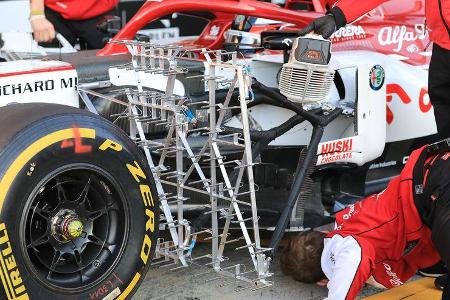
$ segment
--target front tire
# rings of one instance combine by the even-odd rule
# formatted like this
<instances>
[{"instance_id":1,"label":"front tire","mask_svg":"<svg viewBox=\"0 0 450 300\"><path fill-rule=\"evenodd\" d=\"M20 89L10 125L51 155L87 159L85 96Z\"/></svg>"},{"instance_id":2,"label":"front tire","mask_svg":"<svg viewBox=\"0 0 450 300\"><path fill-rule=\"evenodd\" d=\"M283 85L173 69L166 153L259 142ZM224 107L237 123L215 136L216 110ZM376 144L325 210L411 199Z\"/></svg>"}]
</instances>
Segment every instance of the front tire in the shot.
<instances>
[{"instance_id":1,"label":"front tire","mask_svg":"<svg viewBox=\"0 0 450 300\"><path fill-rule=\"evenodd\" d=\"M85 111L64 106L48 104L14 104L0 109L0 212L0 276L6 298L57 299L102 299L106 297L123 299L132 295L148 270L158 234L158 201L151 173L142 154L124 132L106 120Z\"/></svg>"}]
</instances>

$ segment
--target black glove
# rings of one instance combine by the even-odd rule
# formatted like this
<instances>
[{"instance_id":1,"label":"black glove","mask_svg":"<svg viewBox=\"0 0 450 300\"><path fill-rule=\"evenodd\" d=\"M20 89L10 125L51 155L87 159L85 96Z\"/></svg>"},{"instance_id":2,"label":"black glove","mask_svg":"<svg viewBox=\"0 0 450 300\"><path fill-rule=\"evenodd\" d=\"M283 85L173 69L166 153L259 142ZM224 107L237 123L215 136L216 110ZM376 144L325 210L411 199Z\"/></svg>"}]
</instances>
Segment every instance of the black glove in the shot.
<instances>
[{"instance_id":1,"label":"black glove","mask_svg":"<svg viewBox=\"0 0 450 300\"><path fill-rule=\"evenodd\" d=\"M302 36L313 31L317 34L319 34L325 39L329 39L334 32L338 29L346 25L347 22L345 16L341 10L341 9L336 6L330 10L326 16L320 17L316 19L303 29L299 31L299 35Z\"/></svg>"}]
</instances>

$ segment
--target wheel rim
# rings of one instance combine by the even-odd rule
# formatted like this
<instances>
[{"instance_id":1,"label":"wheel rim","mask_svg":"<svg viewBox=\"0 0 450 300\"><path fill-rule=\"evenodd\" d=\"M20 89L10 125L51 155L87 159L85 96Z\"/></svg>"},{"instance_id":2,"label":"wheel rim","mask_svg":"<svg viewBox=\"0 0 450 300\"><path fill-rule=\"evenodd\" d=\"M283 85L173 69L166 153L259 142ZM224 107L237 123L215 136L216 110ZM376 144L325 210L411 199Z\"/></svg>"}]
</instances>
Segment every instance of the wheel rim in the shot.
<instances>
[{"instance_id":1,"label":"wheel rim","mask_svg":"<svg viewBox=\"0 0 450 300\"><path fill-rule=\"evenodd\" d=\"M75 290L79 291L86 290L95 285L111 273L121 256L128 237L129 214L125 199L119 187L109 174L98 168L88 165L74 165L54 172L46 177L32 194L25 208L21 223L22 249L25 259L31 270L44 285L50 288Z\"/></svg>"}]
</instances>

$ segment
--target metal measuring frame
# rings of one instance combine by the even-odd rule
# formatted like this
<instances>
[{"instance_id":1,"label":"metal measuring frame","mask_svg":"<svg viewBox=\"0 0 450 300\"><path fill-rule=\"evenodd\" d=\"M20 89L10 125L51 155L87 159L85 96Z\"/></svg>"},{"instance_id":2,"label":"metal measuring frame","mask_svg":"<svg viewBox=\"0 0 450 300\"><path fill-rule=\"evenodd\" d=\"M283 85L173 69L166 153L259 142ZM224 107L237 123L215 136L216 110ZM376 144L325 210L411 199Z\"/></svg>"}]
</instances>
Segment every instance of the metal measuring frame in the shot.
<instances>
[{"instance_id":1,"label":"metal measuring frame","mask_svg":"<svg viewBox=\"0 0 450 300\"><path fill-rule=\"evenodd\" d=\"M189 69L177 67L177 60L188 51L179 46L159 45L150 42L127 41L114 41L126 46L131 54L131 63L117 67L131 70L134 75L134 87L123 89L128 101L124 101L102 95L86 88L79 87L79 92L88 109L96 111L87 95L91 94L127 107L122 117L128 118L130 123L130 137L143 150L154 179L162 210L160 227L168 228L172 241L158 240L155 257L160 260L153 263L174 270L190 266L209 266L221 276L242 280L250 284L250 288L256 289L272 285L268 279L272 275L269 271L271 258L266 254L272 249L262 247L260 241L256 197L255 193L257 188L254 182L253 169L252 143L247 108L250 81L247 69L238 63L236 52L200 50L206 61L207 75L201 75L208 86L210 100L205 103L192 103L185 97L174 95L176 75L187 73ZM211 227L198 229L196 233L184 213L184 204L189 202L186 191L209 195L209 203L204 203L211 220ZM240 263L232 265L224 255L225 246L244 241L244 246L233 247L235 251L248 250L251 266L250 271ZM225 134L221 128L227 112L232 109L239 109L242 116L242 133ZM186 114L186 107L199 105L208 110L208 126L201 128L192 128L192 115ZM162 75L168 80L164 91L145 90L142 84L141 77L143 73ZM217 75L219 70L233 70L234 78L228 81L229 87L224 103L216 103L216 90L218 83L223 84L223 78ZM199 234L208 236L204 240L211 240L211 253L197 257L192 254ZM166 126L168 130L165 139L156 141L149 140L146 136L146 129L151 125ZM208 136L208 142L198 151L194 151L189 143L188 136L193 132ZM222 154L222 148L230 144L241 151L240 159L228 160ZM242 237L229 239L231 222L238 224ZM239 106L230 106L231 98L236 88L239 92ZM251 208L251 216L244 219L241 210L242 205ZM224 226L219 226L219 220L224 220ZM170 205L177 207L173 213ZM228 204L218 205L219 200ZM175 193L166 193L171 188ZM244 201L243 196L250 200Z\"/></svg>"}]
</instances>

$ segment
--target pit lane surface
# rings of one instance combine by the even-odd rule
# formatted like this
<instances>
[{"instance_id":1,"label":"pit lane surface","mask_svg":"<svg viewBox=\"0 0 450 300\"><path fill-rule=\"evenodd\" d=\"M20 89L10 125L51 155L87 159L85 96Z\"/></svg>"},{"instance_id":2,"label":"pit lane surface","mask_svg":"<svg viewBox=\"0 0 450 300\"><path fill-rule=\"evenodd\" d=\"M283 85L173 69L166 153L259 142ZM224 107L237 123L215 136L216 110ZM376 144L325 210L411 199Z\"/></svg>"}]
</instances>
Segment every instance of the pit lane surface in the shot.
<instances>
[{"instance_id":1,"label":"pit lane surface","mask_svg":"<svg viewBox=\"0 0 450 300\"><path fill-rule=\"evenodd\" d=\"M203 267L195 267L185 268L170 272L169 267L164 268L152 267L147 274L142 284L132 300L157 299L205 300L208 299L228 299L232 300L243 299L284 299L307 300L314 300L325 299L327 292L326 287L321 287L310 284L302 284L282 274L279 265L279 258L277 257L271 269L275 275L269 279L274 281L274 285L270 287L254 291L247 289L240 291L236 291L236 289L241 289L246 286L243 282L234 280L226 277L220 277L209 268ZM224 256L230 257L234 264L238 263L249 264L249 258L246 252L239 251L227 251ZM194 251L193 256L199 256L208 253L210 244L205 243L197 246ZM380 292L381 291L373 288L365 288L361 294L361 298Z\"/></svg>"}]
</instances>

